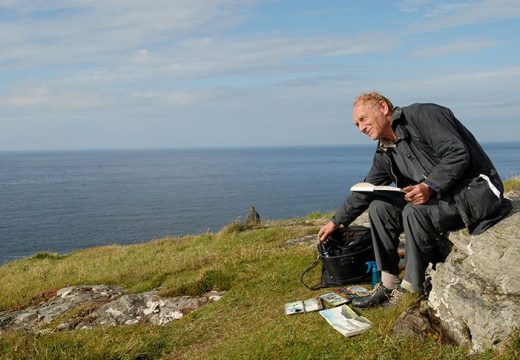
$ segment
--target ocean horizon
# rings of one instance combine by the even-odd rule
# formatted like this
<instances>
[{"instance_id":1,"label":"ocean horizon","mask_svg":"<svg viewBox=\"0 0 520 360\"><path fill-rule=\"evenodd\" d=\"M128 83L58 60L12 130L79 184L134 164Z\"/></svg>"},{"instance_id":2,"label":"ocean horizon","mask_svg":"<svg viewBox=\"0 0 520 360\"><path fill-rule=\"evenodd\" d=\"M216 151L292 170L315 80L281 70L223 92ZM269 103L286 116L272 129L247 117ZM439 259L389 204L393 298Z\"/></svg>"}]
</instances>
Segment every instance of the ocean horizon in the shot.
<instances>
[{"instance_id":1,"label":"ocean horizon","mask_svg":"<svg viewBox=\"0 0 520 360\"><path fill-rule=\"evenodd\" d=\"M363 180L371 164L375 144L348 145L247 147L217 147L195 148L55 150L21 150L0 152L0 237L4 246L0 249L0 264L41 251L64 253L93 246L144 242L170 235L179 236L218 230L232 221L245 219L249 208L253 203L263 219L279 219L303 216L315 211L324 212L333 211L343 200L352 184ZM503 180L520 174L520 142L494 142L482 144L497 168Z\"/></svg>"}]
</instances>

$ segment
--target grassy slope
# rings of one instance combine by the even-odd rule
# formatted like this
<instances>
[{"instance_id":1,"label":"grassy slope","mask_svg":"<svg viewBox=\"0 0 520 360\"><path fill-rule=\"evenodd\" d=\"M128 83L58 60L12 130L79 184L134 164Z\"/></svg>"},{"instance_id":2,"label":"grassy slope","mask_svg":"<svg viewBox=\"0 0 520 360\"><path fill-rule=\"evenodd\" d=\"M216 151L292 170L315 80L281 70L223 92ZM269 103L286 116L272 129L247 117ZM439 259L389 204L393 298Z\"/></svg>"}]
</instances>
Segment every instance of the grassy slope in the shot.
<instances>
[{"instance_id":1,"label":"grassy slope","mask_svg":"<svg viewBox=\"0 0 520 360\"><path fill-rule=\"evenodd\" d=\"M137 245L97 247L74 252L65 256L43 254L11 262L0 267L0 310L24 307L45 297L48 292L68 285L83 284L111 284L125 286L129 291L140 292L159 287L165 295L203 291L201 284L230 289L224 298L163 327L138 325L80 331L61 332L36 336L20 332L3 333L0 337L0 359L173 359L184 358L321 359L359 358L366 359L415 359L419 353L422 359L468 359L465 349L440 344L433 338L418 339L402 338L391 335L391 328L396 318L413 299L405 298L396 308L367 310L363 313L375 325L367 333L351 338L344 338L334 330L316 313L286 317L283 313L284 303L317 295L325 291L310 292L299 283L299 275L314 259L316 251L303 246L285 248L284 244L289 239L317 232L318 226L307 226L302 220L300 225L285 226L280 222L271 227L251 230L232 225L215 234L205 234L180 238L167 238ZM479 359L509 359L517 357L520 352L520 339L517 335L502 355L490 351L472 358ZM318 270L313 279L318 282Z\"/></svg>"}]
</instances>

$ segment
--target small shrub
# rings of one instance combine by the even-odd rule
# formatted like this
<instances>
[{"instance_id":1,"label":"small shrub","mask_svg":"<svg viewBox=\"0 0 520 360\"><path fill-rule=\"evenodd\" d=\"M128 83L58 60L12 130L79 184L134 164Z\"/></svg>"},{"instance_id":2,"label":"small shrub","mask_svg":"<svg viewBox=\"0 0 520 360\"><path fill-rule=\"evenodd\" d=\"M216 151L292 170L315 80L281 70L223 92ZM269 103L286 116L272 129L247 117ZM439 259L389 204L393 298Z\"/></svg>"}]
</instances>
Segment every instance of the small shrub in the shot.
<instances>
[{"instance_id":1,"label":"small shrub","mask_svg":"<svg viewBox=\"0 0 520 360\"><path fill-rule=\"evenodd\" d=\"M41 260L45 259L56 260L62 259L66 257L65 255L62 255L58 253L53 253L45 251L41 252L39 252L35 254L30 257L31 260Z\"/></svg>"}]
</instances>

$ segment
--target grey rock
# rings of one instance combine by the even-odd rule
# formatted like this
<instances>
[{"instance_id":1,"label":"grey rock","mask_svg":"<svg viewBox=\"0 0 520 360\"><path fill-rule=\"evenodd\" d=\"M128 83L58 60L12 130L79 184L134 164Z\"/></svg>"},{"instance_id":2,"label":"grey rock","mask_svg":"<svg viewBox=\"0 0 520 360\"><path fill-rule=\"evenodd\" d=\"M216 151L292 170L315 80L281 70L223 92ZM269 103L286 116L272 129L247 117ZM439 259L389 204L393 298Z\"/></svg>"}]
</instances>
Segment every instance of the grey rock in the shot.
<instances>
[{"instance_id":1,"label":"grey rock","mask_svg":"<svg viewBox=\"0 0 520 360\"><path fill-rule=\"evenodd\" d=\"M251 226L255 226L260 224L260 216L259 214L253 205L250 207L246 220L246 224Z\"/></svg>"},{"instance_id":2,"label":"grey rock","mask_svg":"<svg viewBox=\"0 0 520 360\"><path fill-rule=\"evenodd\" d=\"M0 313L0 333L4 330L22 330L37 331L40 326L50 323L68 311L88 303L101 303L112 300L113 298L118 297L124 293L122 288L103 285L95 287L83 285L81 286L69 287L58 290L55 296L48 300L42 303L22 310L10 311Z\"/></svg>"},{"instance_id":3,"label":"grey rock","mask_svg":"<svg viewBox=\"0 0 520 360\"><path fill-rule=\"evenodd\" d=\"M306 245L313 248L317 246L317 234L312 234L314 235L308 235L298 238L288 240L285 244L286 247L291 247L299 245Z\"/></svg>"},{"instance_id":4,"label":"grey rock","mask_svg":"<svg viewBox=\"0 0 520 360\"><path fill-rule=\"evenodd\" d=\"M81 322L74 324L78 319L74 319L69 325L63 325L64 328L86 329L98 326L106 326L129 325L139 323L149 323L157 325L163 325L181 318L187 313L197 309L211 301L219 300L224 293L212 291L199 297L184 296L168 298L162 298L158 296L156 291L152 291L139 294L130 294L121 296L120 298L104 305L87 316Z\"/></svg>"},{"instance_id":5,"label":"grey rock","mask_svg":"<svg viewBox=\"0 0 520 360\"><path fill-rule=\"evenodd\" d=\"M458 344L471 346L472 352L479 352L489 348L500 348L511 335L515 329L520 328L520 222L519 201L515 199L513 213L496 225L479 236L470 236L466 229L453 233L448 236L454 247L445 262L437 266L436 270L432 272L432 289L428 298L429 305L444 328Z\"/></svg>"},{"instance_id":6,"label":"grey rock","mask_svg":"<svg viewBox=\"0 0 520 360\"><path fill-rule=\"evenodd\" d=\"M26 322L36 322L38 319L39 318L37 313L35 312L37 311L29 311L31 312L22 313L18 314L15 319L15 323L18 324L22 324Z\"/></svg>"},{"instance_id":7,"label":"grey rock","mask_svg":"<svg viewBox=\"0 0 520 360\"><path fill-rule=\"evenodd\" d=\"M149 323L157 325L163 325L175 320L182 318L185 314L197 309L212 301L217 301L221 299L225 292L212 291L199 297L182 296L169 298L162 298L154 291L137 294L125 294L123 288L104 285L84 286L68 287L58 290L55 296L40 304L21 310L0 313L0 332L7 330L24 330L37 333L46 333L53 331L74 330L87 329L100 326L107 326L130 325L140 323ZM57 319L68 311L81 306L85 306L87 310L57 325L52 329L44 327Z\"/></svg>"},{"instance_id":8,"label":"grey rock","mask_svg":"<svg viewBox=\"0 0 520 360\"><path fill-rule=\"evenodd\" d=\"M416 304L408 309L397 318L392 332L397 335L411 337L424 336L430 334L436 334L437 330L433 326L428 315L427 303L424 301Z\"/></svg>"}]
</instances>

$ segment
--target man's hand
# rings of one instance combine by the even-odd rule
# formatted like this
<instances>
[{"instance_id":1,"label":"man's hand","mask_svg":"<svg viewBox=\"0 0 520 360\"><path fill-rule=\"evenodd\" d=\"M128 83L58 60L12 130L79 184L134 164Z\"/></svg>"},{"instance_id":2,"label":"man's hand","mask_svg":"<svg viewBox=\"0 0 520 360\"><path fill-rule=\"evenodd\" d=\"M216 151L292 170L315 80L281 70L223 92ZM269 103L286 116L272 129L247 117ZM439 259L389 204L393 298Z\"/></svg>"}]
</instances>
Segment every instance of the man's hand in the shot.
<instances>
[{"instance_id":1,"label":"man's hand","mask_svg":"<svg viewBox=\"0 0 520 360\"><path fill-rule=\"evenodd\" d=\"M419 205L426 204L429 200L434 191L425 183L420 183L420 184L409 186L402 189L406 192L405 196L405 200L415 205Z\"/></svg>"},{"instance_id":2,"label":"man's hand","mask_svg":"<svg viewBox=\"0 0 520 360\"><path fill-rule=\"evenodd\" d=\"M335 229L336 230L339 226L335 224L331 221L330 221L322 227L319 231L318 235L318 239L320 243L326 243L328 238L332 233Z\"/></svg>"}]
</instances>

